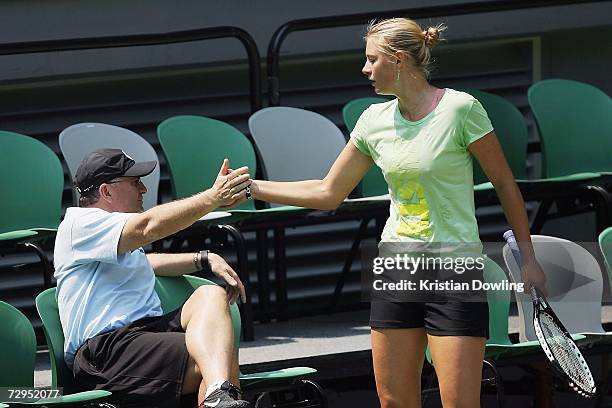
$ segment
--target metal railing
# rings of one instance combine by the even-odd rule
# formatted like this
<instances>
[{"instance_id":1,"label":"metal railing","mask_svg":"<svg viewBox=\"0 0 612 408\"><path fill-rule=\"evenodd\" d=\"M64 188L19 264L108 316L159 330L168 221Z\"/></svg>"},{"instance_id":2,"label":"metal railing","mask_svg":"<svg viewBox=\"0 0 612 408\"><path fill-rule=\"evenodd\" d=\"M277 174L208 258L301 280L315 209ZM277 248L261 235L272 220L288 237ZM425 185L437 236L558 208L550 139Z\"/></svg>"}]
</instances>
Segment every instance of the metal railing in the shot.
<instances>
[{"instance_id":1,"label":"metal railing","mask_svg":"<svg viewBox=\"0 0 612 408\"><path fill-rule=\"evenodd\" d=\"M355 14L323 17L295 20L285 23L275 31L269 43L267 55L268 97L270 106L278 106L280 102L280 88L279 69L280 51L283 43L287 36L294 32L357 25L364 25L373 19L382 19L405 16L415 19L435 17L445 17L483 13L535 8L570 5L582 3L592 3L603 2L607 0L566 0L562 1L544 0L491 0L485 1L439 6L434 6Z\"/></svg>"},{"instance_id":2,"label":"metal railing","mask_svg":"<svg viewBox=\"0 0 612 408\"><path fill-rule=\"evenodd\" d=\"M261 109L262 104L260 56L254 39L243 29L230 26L222 26L199 29L161 33L81 38L48 40L0 44L0 55L11 55L76 50L84 50L110 48L117 48L178 43L233 37L238 39L245 48L248 58L250 86L249 90L251 113Z\"/></svg>"}]
</instances>

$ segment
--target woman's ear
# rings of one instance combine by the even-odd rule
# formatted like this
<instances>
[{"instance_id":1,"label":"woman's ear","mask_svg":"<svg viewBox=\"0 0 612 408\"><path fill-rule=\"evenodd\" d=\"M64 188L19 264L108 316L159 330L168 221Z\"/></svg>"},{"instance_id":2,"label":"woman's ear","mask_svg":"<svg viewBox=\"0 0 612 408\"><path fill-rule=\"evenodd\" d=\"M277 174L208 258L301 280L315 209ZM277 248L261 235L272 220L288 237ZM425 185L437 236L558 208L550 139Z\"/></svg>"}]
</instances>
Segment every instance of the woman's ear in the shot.
<instances>
[{"instance_id":1,"label":"woman's ear","mask_svg":"<svg viewBox=\"0 0 612 408\"><path fill-rule=\"evenodd\" d=\"M396 64L404 64L407 60L407 55L406 53L402 51L395 52Z\"/></svg>"}]
</instances>

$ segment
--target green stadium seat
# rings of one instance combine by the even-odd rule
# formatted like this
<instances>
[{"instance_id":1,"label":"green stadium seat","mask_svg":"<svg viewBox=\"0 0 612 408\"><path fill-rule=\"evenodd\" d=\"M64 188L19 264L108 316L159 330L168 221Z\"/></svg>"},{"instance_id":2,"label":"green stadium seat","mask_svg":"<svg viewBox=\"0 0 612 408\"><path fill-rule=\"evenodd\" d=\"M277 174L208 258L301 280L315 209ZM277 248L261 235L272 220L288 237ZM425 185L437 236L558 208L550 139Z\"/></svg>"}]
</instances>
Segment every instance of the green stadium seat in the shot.
<instances>
[{"instance_id":1,"label":"green stadium seat","mask_svg":"<svg viewBox=\"0 0 612 408\"><path fill-rule=\"evenodd\" d=\"M64 184L63 171L60 161L53 151L43 143L31 137L9 131L0 131L0 151L7 152L0 163L0 181L3 186L3 198L0 202L0 248L10 249L17 245L24 245L33 250L41 260L45 287L51 286L52 269L45 253L35 242L54 236L60 222L61 212L61 200Z\"/></svg>"},{"instance_id":2,"label":"green stadium seat","mask_svg":"<svg viewBox=\"0 0 612 408\"><path fill-rule=\"evenodd\" d=\"M598 233L610 224L612 209L612 196L609 191L612 180L612 137L612 102L608 96L596 87L576 81L561 79L547 79L533 84L528 91L528 99L537 124L542 146L543 166L542 172L545 179L557 182L571 182L584 181L586 188L583 195L591 200L595 207Z\"/></svg>"},{"instance_id":3,"label":"green stadium seat","mask_svg":"<svg viewBox=\"0 0 612 408\"><path fill-rule=\"evenodd\" d=\"M387 102L388 99L373 97L366 97L353 100L344 105L342 112L343 120L348 131L352 132L360 116L370 105L378 103ZM371 169L365 175L360 184L362 197L383 195L388 193L388 186L379 167L374 164Z\"/></svg>"},{"instance_id":4,"label":"green stadium seat","mask_svg":"<svg viewBox=\"0 0 612 408\"><path fill-rule=\"evenodd\" d=\"M4 368L0 372L0 387L34 387L34 376L36 353L36 338L33 327L27 317L14 307L4 302L0 302L0 320L3 324L4 329L0 332L0 359ZM105 391L89 391L76 393L69 387L64 387L62 397L37 401L28 403L28 405L41 406L72 405L84 406L96 401L103 401L112 394ZM54 381L51 387L55 388L64 386ZM10 406L14 405L5 401ZM64 348L62 343L60 349Z\"/></svg>"},{"instance_id":5,"label":"green stadium seat","mask_svg":"<svg viewBox=\"0 0 612 408\"><path fill-rule=\"evenodd\" d=\"M582 173L612 173L612 123L612 102L609 96L594 86L575 81L562 79L550 79L536 82L529 88L528 95L529 103L535 117L541 139L544 158L543 177L565 177Z\"/></svg>"}]
</instances>

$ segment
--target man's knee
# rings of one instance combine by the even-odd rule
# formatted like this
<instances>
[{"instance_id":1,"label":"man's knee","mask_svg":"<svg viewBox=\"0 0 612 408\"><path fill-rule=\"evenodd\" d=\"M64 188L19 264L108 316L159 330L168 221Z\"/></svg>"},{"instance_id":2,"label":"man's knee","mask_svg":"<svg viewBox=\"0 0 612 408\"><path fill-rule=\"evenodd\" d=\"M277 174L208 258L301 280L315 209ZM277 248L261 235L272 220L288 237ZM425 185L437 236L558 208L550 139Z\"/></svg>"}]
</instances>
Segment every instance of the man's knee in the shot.
<instances>
[{"instance_id":1,"label":"man's knee","mask_svg":"<svg viewBox=\"0 0 612 408\"><path fill-rule=\"evenodd\" d=\"M225 315L229 315L229 305L226 292L223 288L217 285L203 285L196 289L185 303L182 310L181 319L181 325L185 331L192 318L203 314L219 316Z\"/></svg>"},{"instance_id":2,"label":"man's knee","mask_svg":"<svg viewBox=\"0 0 612 408\"><path fill-rule=\"evenodd\" d=\"M228 304L227 299L227 293L223 287L216 285L202 285L195 290L191 296L195 300L199 302L219 302L223 301L224 304Z\"/></svg>"},{"instance_id":3,"label":"man's knee","mask_svg":"<svg viewBox=\"0 0 612 408\"><path fill-rule=\"evenodd\" d=\"M213 311L217 313L225 313L229 314L229 305L227 297L227 293L224 288L217 285L204 285L197 288L191 296L190 298L191 302L195 307L194 312L207 311Z\"/></svg>"}]
</instances>

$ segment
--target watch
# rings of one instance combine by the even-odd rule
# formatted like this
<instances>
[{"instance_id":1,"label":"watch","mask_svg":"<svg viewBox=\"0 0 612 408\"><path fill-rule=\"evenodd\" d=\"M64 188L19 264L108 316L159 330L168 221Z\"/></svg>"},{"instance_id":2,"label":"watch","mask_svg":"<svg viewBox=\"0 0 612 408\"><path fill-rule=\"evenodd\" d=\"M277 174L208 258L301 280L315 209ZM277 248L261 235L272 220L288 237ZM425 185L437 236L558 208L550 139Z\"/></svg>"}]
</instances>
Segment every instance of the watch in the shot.
<instances>
[{"instance_id":1,"label":"watch","mask_svg":"<svg viewBox=\"0 0 612 408\"><path fill-rule=\"evenodd\" d=\"M204 270L208 270L210 269L209 258L209 250L203 250L199 252L199 257L200 269Z\"/></svg>"}]
</instances>

